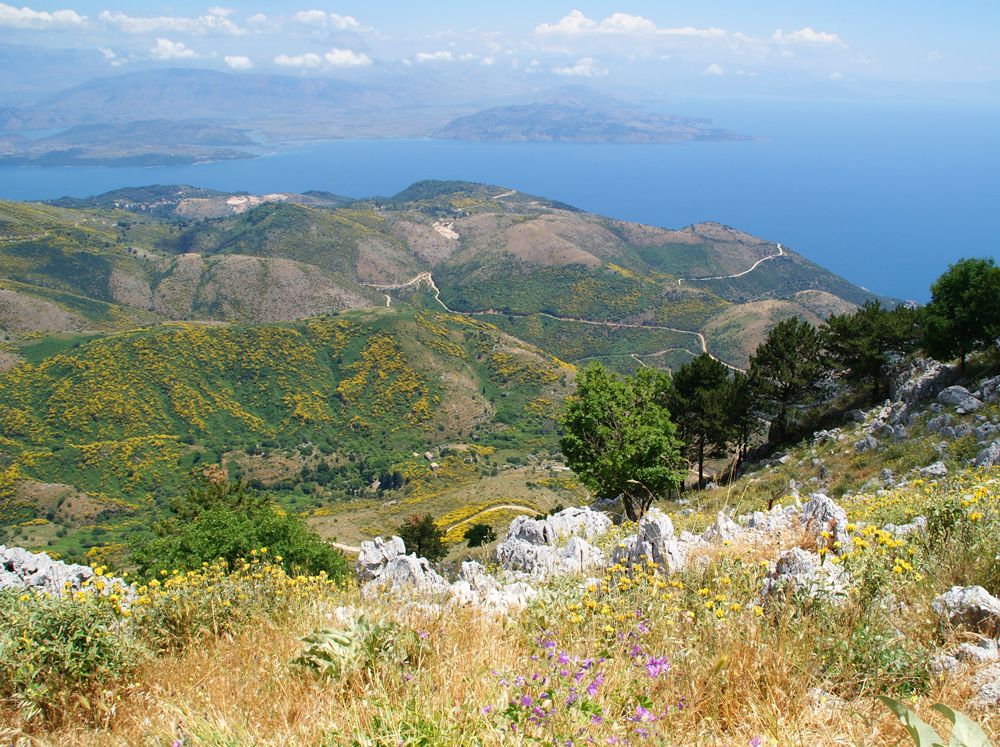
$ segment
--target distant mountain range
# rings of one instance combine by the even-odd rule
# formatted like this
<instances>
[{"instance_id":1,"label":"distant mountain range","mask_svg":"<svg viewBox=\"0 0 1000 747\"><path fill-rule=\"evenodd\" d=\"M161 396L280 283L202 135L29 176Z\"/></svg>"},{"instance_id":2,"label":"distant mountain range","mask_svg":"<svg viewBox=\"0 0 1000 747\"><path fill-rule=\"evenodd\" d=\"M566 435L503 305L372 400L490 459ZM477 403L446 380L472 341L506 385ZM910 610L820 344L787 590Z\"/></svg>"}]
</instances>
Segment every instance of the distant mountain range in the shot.
<instances>
[{"instance_id":1,"label":"distant mountain range","mask_svg":"<svg viewBox=\"0 0 1000 747\"><path fill-rule=\"evenodd\" d=\"M710 120L679 117L647 111L614 97L599 95L585 87L571 86L542 92L533 103L494 107L470 115L457 118L431 134L438 138L511 142L562 142L663 143L691 141L747 140L751 138L710 126Z\"/></svg>"},{"instance_id":2,"label":"distant mountain range","mask_svg":"<svg viewBox=\"0 0 1000 747\"><path fill-rule=\"evenodd\" d=\"M438 95L434 80L422 84L398 75L364 83L326 78L254 74L235 74L199 69L160 69L134 72L83 82L23 106L0 108L0 165L159 165L255 156L261 150L295 141L343 138L418 137L506 141L658 143L699 140L740 140L748 138L711 126L711 122L648 111L622 100L577 85L538 92L526 103L510 103L477 111L478 102L469 92ZM37 139L31 132L63 130Z\"/></svg>"}]
</instances>

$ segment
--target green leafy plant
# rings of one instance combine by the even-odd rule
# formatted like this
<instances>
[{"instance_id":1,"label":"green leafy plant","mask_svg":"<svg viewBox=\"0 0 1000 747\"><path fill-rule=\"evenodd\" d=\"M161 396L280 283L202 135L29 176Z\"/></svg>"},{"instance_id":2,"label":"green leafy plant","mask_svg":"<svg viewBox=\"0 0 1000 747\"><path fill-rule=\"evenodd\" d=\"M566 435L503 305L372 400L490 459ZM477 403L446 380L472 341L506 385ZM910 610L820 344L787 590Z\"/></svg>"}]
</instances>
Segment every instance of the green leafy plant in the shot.
<instances>
[{"instance_id":1,"label":"green leafy plant","mask_svg":"<svg viewBox=\"0 0 1000 747\"><path fill-rule=\"evenodd\" d=\"M415 664L419 656L420 638L414 631L406 629L393 622L373 622L364 616L360 616L348 627L340 629L323 629L313 632L302 639L304 650L292 663L310 669L327 678L342 679L358 671L372 672L379 665L390 664L402 667Z\"/></svg>"},{"instance_id":2,"label":"green leafy plant","mask_svg":"<svg viewBox=\"0 0 1000 747\"><path fill-rule=\"evenodd\" d=\"M951 723L952 727L947 744L935 729L925 722L911 710L889 698L880 695L878 699L890 709L900 721L917 747L991 747L989 740L979 725L963 714L939 703L934 705L931 709L942 715Z\"/></svg>"}]
</instances>

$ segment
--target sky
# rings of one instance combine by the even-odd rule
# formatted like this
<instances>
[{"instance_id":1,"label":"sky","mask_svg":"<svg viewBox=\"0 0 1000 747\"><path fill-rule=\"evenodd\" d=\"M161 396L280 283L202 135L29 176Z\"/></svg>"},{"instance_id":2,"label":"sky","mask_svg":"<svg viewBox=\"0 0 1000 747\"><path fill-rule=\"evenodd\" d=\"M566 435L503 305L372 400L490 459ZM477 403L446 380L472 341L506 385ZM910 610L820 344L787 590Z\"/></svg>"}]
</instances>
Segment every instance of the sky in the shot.
<instances>
[{"instance_id":1,"label":"sky","mask_svg":"<svg viewBox=\"0 0 1000 747\"><path fill-rule=\"evenodd\" d=\"M239 71L363 77L384 69L486 69L528 81L534 78L585 82L599 87L636 86L651 90L663 85L724 93L765 92L795 83L829 96L893 86L917 94L1000 82L1000 3L995 0L958 0L946 3L923 0L803 0L627 2L563 2L514 0L498 3L440 0L421 2L277 2L270 0L216 6L187 0L170 3L64 0L55 3L35 1L26 6L0 3L0 43L93 51L100 68L112 72L157 66L187 65Z\"/></svg>"}]
</instances>

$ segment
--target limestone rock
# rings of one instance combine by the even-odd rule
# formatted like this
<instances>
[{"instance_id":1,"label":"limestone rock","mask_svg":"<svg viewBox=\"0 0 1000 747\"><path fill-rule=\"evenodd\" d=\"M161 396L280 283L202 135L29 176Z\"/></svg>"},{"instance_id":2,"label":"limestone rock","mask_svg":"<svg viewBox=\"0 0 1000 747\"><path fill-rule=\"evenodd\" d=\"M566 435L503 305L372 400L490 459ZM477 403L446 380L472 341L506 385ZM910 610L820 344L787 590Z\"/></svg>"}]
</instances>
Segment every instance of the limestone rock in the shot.
<instances>
[{"instance_id":1,"label":"limestone rock","mask_svg":"<svg viewBox=\"0 0 1000 747\"><path fill-rule=\"evenodd\" d=\"M980 400L975 397L970 395L959 403L957 410L958 413L963 414L974 412L984 405Z\"/></svg>"},{"instance_id":2,"label":"limestone rock","mask_svg":"<svg viewBox=\"0 0 1000 747\"><path fill-rule=\"evenodd\" d=\"M890 524L886 524L883 528L884 531L897 536L907 536L913 534L919 534L927 531L927 522L926 518L922 516L917 516L909 523L900 525Z\"/></svg>"},{"instance_id":3,"label":"limestone rock","mask_svg":"<svg viewBox=\"0 0 1000 747\"><path fill-rule=\"evenodd\" d=\"M964 387L956 385L947 388L939 393L937 398L940 403L948 405L959 405L970 397L971 393Z\"/></svg>"},{"instance_id":4,"label":"limestone rock","mask_svg":"<svg viewBox=\"0 0 1000 747\"><path fill-rule=\"evenodd\" d=\"M827 496L821 493L813 493L803 508L800 514L800 521L803 526L817 535L825 531L830 535L829 545L840 542L838 553L846 551L853 544L847 530L847 516L844 509Z\"/></svg>"},{"instance_id":5,"label":"limestone rock","mask_svg":"<svg viewBox=\"0 0 1000 747\"><path fill-rule=\"evenodd\" d=\"M636 565L642 566L652 561L666 573L681 569L687 562L689 550L700 543L699 539L686 532L680 537L675 537L673 525L669 516L657 508L651 508L640 521L637 528L637 533L626 538L612 554L612 562L629 567Z\"/></svg>"},{"instance_id":6,"label":"limestone rock","mask_svg":"<svg viewBox=\"0 0 1000 747\"><path fill-rule=\"evenodd\" d=\"M405 555L405 545L401 537L395 536L388 540L378 537L371 541L365 541L360 544L360 549L356 565L357 578L360 583L365 583L378 577L387 564L396 557Z\"/></svg>"},{"instance_id":7,"label":"limestone rock","mask_svg":"<svg viewBox=\"0 0 1000 747\"><path fill-rule=\"evenodd\" d=\"M826 597L836 602L846 594L847 578L841 566L831 563L823 563L819 555L799 548L792 548L781 555L776 562L774 568L765 579L760 593L763 602L770 602L786 596L803 596L811 598Z\"/></svg>"},{"instance_id":8,"label":"limestone rock","mask_svg":"<svg viewBox=\"0 0 1000 747\"><path fill-rule=\"evenodd\" d=\"M720 511L717 515L715 521L703 532L702 537L705 541L718 543L729 542L739 537L744 530L724 513Z\"/></svg>"},{"instance_id":9,"label":"limestone rock","mask_svg":"<svg viewBox=\"0 0 1000 747\"><path fill-rule=\"evenodd\" d=\"M873 435L869 434L854 443L854 448L855 452L860 454L875 450L878 448L878 441Z\"/></svg>"},{"instance_id":10,"label":"limestone rock","mask_svg":"<svg viewBox=\"0 0 1000 747\"><path fill-rule=\"evenodd\" d=\"M976 673L973 679L973 684L976 689L976 694L969 703L969 707L975 709L994 709L1000 706L1000 664L993 664Z\"/></svg>"},{"instance_id":11,"label":"limestone rock","mask_svg":"<svg viewBox=\"0 0 1000 747\"><path fill-rule=\"evenodd\" d=\"M0 590L11 588L59 595L63 590L78 591L84 588L84 583L96 577L92 567L54 560L45 553L33 553L22 548L0 545ZM104 594L109 594L114 588L129 596L132 587L120 578L104 577Z\"/></svg>"},{"instance_id":12,"label":"limestone rock","mask_svg":"<svg viewBox=\"0 0 1000 747\"><path fill-rule=\"evenodd\" d=\"M894 371L890 379L890 392L894 400L906 403L917 403L928 399L945 384L955 378L956 373L954 368L928 358L920 358L904 363L902 368Z\"/></svg>"},{"instance_id":13,"label":"limestone rock","mask_svg":"<svg viewBox=\"0 0 1000 747\"><path fill-rule=\"evenodd\" d=\"M1000 438L992 442L978 453L975 462L976 466L983 467L989 467L996 466L1000 461Z\"/></svg>"},{"instance_id":14,"label":"limestone rock","mask_svg":"<svg viewBox=\"0 0 1000 747\"><path fill-rule=\"evenodd\" d=\"M948 467L941 461L937 461L919 470L920 475L924 477L936 478L945 477L948 473Z\"/></svg>"},{"instance_id":15,"label":"limestone rock","mask_svg":"<svg viewBox=\"0 0 1000 747\"><path fill-rule=\"evenodd\" d=\"M979 391L975 394L982 400L989 403L995 402L1000 396L1000 376L996 376L981 382Z\"/></svg>"},{"instance_id":16,"label":"limestone rock","mask_svg":"<svg viewBox=\"0 0 1000 747\"><path fill-rule=\"evenodd\" d=\"M1000 600L990 594L982 586L954 587L935 598L932 603L932 608L942 621L955 626L986 633L1000 630Z\"/></svg>"},{"instance_id":17,"label":"limestone rock","mask_svg":"<svg viewBox=\"0 0 1000 747\"><path fill-rule=\"evenodd\" d=\"M362 594L371 595L379 591L390 592L403 595L408 594L418 596L440 594L448 591L449 587L442 577L432 569L429 561L414 554L398 555L388 561L377 576L362 587Z\"/></svg>"}]
</instances>

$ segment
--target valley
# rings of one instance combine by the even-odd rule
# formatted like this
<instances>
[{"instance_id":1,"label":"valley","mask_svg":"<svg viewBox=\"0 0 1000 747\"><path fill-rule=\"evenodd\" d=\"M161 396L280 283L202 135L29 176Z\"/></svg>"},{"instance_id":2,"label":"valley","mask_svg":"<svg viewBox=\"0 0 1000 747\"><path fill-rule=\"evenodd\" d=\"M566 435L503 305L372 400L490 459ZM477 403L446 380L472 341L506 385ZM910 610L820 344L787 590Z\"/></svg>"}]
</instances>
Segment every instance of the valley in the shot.
<instances>
[{"instance_id":1,"label":"valley","mask_svg":"<svg viewBox=\"0 0 1000 747\"><path fill-rule=\"evenodd\" d=\"M555 418L574 383L575 367L596 360L625 374L642 367L675 368L703 352L739 371L767 328L788 315L818 319L873 297L788 249L715 223L670 230L612 220L514 190L463 182L420 182L394 196L352 200L328 193L236 195L187 187L150 187L51 203L0 203L0 320L4 341L0 401L6 481L0 490L5 537L72 557L130 541L204 468L220 464L231 477L271 491L328 537L350 546L392 528L413 513L432 513L452 535L474 514L498 527L518 512L537 513L581 501L586 491L560 467Z\"/></svg>"}]
</instances>

